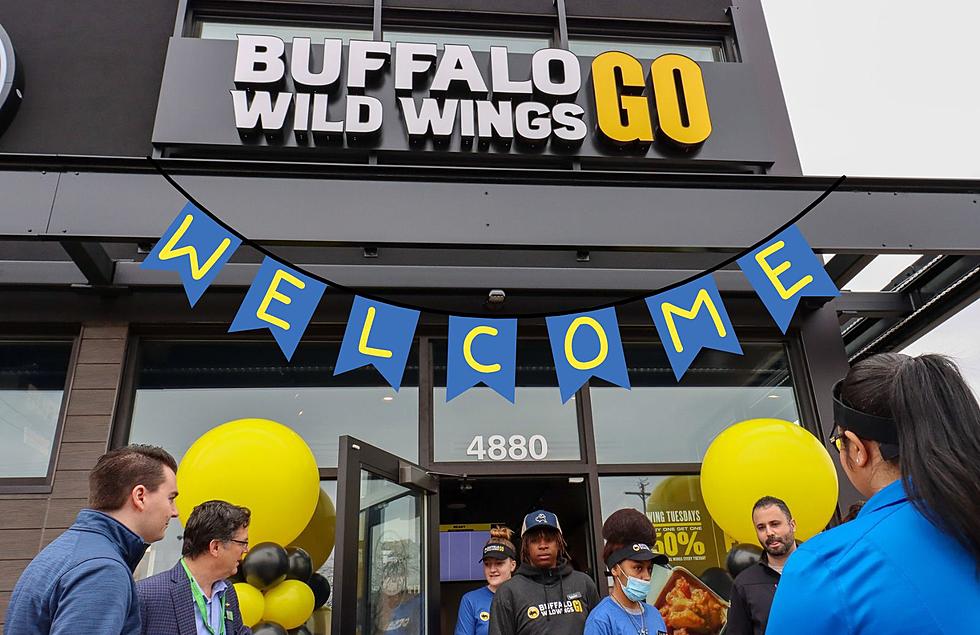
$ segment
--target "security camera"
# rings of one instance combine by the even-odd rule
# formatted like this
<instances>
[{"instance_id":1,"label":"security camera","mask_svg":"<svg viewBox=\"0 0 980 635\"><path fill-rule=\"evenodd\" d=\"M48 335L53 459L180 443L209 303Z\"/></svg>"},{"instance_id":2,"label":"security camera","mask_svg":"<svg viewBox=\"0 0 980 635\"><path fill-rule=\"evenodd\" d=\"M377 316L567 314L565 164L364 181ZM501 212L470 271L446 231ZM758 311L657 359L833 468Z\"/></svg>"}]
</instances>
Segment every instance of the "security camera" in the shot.
<instances>
[{"instance_id":1,"label":"security camera","mask_svg":"<svg viewBox=\"0 0 980 635\"><path fill-rule=\"evenodd\" d=\"M500 289L494 289L489 292L487 300L487 305L500 305L504 303L506 299L506 294L504 290Z\"/></svg>"}]
</instances>

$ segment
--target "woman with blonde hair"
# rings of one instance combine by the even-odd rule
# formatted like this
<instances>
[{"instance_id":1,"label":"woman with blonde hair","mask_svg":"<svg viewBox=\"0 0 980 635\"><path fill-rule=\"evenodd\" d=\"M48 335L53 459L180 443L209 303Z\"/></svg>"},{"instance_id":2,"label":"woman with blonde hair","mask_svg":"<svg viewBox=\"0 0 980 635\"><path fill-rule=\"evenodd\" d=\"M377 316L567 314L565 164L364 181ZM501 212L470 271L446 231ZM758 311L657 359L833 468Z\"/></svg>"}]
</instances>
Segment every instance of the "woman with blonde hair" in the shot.
<instances>
[{"instance_id":1,"label":"woman with blonde hair","mask_svg":"<svg viewBox=\"0 0 980 635\"><path fill-rule=\"evenodd\" d=\"M494 595L499 586L510 579L517 566L517 554L512 539L514 532L504 526L491 529L491 536L483 550L482 561L487 585L465 594L461 601L454 635L487 635L489 628L490 610Z\"/></svg>"}]
</instances>

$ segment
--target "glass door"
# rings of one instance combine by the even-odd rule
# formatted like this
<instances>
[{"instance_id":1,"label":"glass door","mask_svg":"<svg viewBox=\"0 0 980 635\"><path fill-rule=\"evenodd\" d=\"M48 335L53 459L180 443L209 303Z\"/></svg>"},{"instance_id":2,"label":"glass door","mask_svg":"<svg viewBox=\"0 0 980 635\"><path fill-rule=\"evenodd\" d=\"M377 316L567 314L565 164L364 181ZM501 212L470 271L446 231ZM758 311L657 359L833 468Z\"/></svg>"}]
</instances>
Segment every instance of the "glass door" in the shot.
<instances>
[{"instance_id":1,"label":"glass door","mask_svg":"<svg viewBox=\"0 0 980 635\"><path fill-rule=\"evenodd\" d=\"M438 480L419 466L349 436L340 437L338 477L336 558L332 626L331 633L361 635L434 635L438 633L439 602L438 519Z\"/></svg>"}]
</instances>

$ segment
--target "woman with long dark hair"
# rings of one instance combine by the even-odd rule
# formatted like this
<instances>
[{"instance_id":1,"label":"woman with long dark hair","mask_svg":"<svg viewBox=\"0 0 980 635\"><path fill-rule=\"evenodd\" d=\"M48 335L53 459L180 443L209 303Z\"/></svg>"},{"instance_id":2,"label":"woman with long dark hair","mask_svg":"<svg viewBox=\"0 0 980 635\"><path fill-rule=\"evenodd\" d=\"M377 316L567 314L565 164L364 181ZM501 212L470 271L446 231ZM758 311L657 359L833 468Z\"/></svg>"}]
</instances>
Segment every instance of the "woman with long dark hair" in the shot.
<instances>
[{"instance_id":1,"label":"woman with long dark hair","mask_svg":"<svg viewBox=\"0 0 980 635\"><path fill-rule=\"evenodd\" d=\"M778 587L768 625L767 634L980 633L980 421L980 406L952 360L940 355L909 356L887 352L857 362L834 390L835 427L830 441L839 453L842 470L867 501L854 520L816 536L800 547L789 560Z\"/></svg>"}]
</instances>

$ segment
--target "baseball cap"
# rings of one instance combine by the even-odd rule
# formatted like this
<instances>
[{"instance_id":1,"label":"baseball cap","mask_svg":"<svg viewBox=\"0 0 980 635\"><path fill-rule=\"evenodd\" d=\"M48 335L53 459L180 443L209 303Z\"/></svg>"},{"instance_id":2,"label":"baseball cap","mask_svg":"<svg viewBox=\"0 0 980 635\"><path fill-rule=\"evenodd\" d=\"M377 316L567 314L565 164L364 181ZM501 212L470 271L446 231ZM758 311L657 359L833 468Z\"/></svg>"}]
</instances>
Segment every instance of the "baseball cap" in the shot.
<instances>
[{"instance_id":1,"label":"baseball cap","mask_svg":"<svg viewBox=\"0 0 980 635\"><path fill-rule=\"evenodd\" d=\"M655 564L668 565L669 563L667 556L654 552L646 543L631 543L624 546L611 554L605 563L609 569L627 559L638 561L644 561L653 560Z\"/></svg>"},{"instance_id":2,"label":"baseball cap","mask_svg":"<svg viewBox=\"0 0 980 635\"><path fill-rule=\"evenodd\" d=\"M557 517L554 513L544 510L537 510L526 515L522 524L521 537L528 531L540 527L549 527L554 529L561 533L561 528Z\"/></svg>"}]
</instances>

